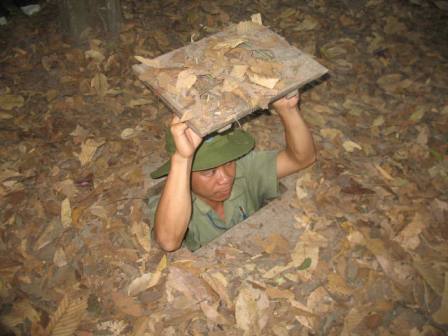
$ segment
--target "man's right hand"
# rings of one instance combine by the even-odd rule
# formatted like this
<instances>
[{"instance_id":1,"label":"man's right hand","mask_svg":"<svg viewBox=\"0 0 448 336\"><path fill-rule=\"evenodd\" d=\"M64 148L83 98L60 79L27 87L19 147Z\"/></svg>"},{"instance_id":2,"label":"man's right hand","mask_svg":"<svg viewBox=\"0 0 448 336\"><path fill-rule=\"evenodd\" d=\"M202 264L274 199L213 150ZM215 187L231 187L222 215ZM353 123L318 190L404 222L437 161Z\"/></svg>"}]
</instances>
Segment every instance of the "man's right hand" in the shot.
<instances>
[{"instance_id":1,"label":"man's right hand","mask_svg":"<svg viewBox=\"0 0 448 336\"><path fill-rule=\"evenodd\" d=\"M196 150L202 142L202 138L198 135L185 123L180 121L179 117L175 116L172 120L171 125L171 133L172 133L176 148L176 154L184 158L189 159L193 157Z\"/></svg>"}]
</instances>

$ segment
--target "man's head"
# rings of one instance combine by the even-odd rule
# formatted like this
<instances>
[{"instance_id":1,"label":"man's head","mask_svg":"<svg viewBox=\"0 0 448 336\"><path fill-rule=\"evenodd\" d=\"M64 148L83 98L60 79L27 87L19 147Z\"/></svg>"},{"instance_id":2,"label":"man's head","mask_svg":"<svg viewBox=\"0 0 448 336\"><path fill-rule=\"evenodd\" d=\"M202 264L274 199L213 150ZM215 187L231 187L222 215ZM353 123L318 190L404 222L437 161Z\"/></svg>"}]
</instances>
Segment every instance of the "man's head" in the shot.
<instances>
[{"instance_id":1,"label":"man's head","mask_svg":"<svg viewBox=\"0 0 448 336\"><path fill-rule=\"evenodd\" d=\"M232 190L236 172L236 163L234 159L217 167L205 170L197 171L192 172L191 179L191 187L193 192L201 198L215 202L222 202L229 198Z\"/></svg>"},{"instance_id":2,"label":"man's head","mask_svg":"<svg viewBox=\"0 0 448 336\"><path fill-rule=\"evenodd\" d=\"M206 176L212 172L216 173L221 171L220 166L235 160L249 152L255 146L255 140L250 134L240 129L232 129L225 132L217 134L216 133L206 136L201 144L196 151L192 165L192 179L196 176L195 172L203 172L202 176ZM152 178L158 178L168 174L170 166L170 160L150 174ZM170 156L175 153L176 149L174 141L170 131L168 131L166 138L166 150Z\"/></svg>"}]
</instances>

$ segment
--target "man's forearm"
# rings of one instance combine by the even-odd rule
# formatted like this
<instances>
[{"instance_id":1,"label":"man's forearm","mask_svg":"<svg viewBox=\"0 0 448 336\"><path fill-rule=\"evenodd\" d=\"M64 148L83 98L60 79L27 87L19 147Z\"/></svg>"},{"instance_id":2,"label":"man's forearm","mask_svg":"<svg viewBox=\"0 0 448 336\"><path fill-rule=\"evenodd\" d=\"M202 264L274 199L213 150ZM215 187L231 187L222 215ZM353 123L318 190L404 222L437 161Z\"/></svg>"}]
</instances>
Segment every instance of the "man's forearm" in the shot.
<instances>
[{"instance_id":1,"label":"man's forearm","mask_svg":"<svg viewBox=\"0 0 448 336\"><path fill-rule=\"evenodd\" d=\"M278 154L283 157L280 159L283 163L283 167L278 168L278 177L286 176L306 167L315 161L316 156L314 144L312 136L305 122L300 114L297 106L292 107L285 107L281 109L276 109L284 126L286 146L284 150Z\"/></svg>"},{"instance_id":2,"label":"man's forearm","mask_svg":"<svg viewBox=\"0 0 448 336\"><path fill-rule=\"evenodd\" d=\"M181 245L183 239L188 226L191 215L191 194L190 189L191 159L180 157L175 154L172 157L170 170L156 211L155 222L155 237L160 246L167 251L172 251L178 249Z\"/></svg>"}]
</instances>

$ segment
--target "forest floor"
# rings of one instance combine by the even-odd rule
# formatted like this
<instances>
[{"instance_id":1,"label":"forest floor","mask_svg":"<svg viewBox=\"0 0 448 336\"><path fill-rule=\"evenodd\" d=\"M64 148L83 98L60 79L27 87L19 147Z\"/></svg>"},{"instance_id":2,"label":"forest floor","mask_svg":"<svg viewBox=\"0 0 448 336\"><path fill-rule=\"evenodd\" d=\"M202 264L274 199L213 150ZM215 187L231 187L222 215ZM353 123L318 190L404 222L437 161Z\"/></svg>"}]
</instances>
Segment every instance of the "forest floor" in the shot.
<instances>
[{"instance_id":1,"label":"forest floor","mask_svg":"<svg viewBox=\"0 0 448 336\"><path fill-rule=\"evenodd\" d=\"M8 25L0 29L0 335L41 335L444 335L448 329L448 2L416 0L306 1L150 1L122 0L124 25L117 41L91 31L86 42L79 46L62 36L54 2L44 3L42 12L28 19L15 12ZM148 172L167 158L164 149L164 129L171 117L169 109L138 80L131 67L137 62L134 56L155 57L218 31L229 24L248 19L259 12L265 24L329 69L329 76L301 94L301 110L313 134L318 152L318 162L297 177L296 195L288 201L296 213L297 229L304 231L293 244L280 234L255 243L254 253L239 245L219 246L213 258L200 257L183 249L173 254L164 254L150 238L146 200L153 184ZM243 126L256 136L258 149L279 148L282 142L281 125L277 116L265 112Z\"/></svg>"}]
</instances>

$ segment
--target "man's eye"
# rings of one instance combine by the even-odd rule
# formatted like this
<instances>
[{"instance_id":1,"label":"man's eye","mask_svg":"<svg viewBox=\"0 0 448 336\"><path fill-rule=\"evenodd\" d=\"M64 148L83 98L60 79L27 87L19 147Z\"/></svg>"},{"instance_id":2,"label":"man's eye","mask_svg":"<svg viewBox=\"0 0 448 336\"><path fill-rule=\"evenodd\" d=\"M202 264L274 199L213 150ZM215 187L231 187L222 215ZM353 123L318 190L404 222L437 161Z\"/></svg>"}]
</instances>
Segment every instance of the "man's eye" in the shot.
<instances>
[{"instance_id":1,"label":"man's eye","mask_svg":"<svg viewBox=\"0 0 448 336\"><path fill-rule=\"evenodd\" d=\"M215 169L208 169L210 170L206 170L202 172L202 175L205 176L213 176L215 172Z\"/></svg>"}]
</instances>

